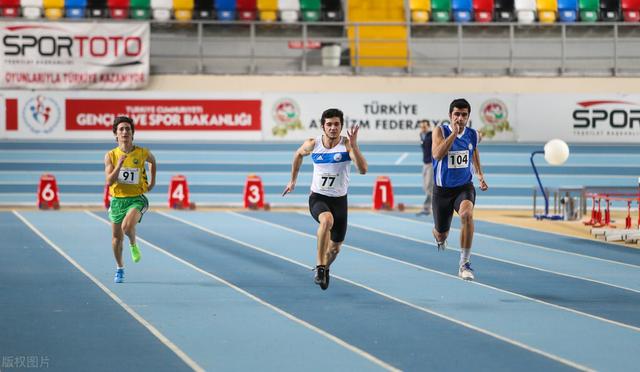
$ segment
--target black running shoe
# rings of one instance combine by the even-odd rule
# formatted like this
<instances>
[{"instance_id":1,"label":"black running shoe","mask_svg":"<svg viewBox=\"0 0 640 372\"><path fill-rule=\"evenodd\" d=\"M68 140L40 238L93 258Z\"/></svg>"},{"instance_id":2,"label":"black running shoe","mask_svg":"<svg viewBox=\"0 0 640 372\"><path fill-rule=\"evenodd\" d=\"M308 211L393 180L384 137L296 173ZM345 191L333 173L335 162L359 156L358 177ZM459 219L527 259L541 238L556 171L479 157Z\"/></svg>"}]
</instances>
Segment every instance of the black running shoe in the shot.
<instances>
[{"instance_id":1,"label":"black running shoe","mask_svg":"<svg viewBox=\"0 0 640 372\"><path fill-rule=\"evenodd\" d=\"M326 290L328 287L329 274L328 272L329 270L323 265L319 265L315 267L316 274L314 278L314 283L320 285L321 289Z\"/></svg>"},{"instance_id":2,"label":"black running shoe","mask_svg":"<svg viewBox=\"0 0 640 372\"><path fill-rule=\"evenodd\" d=\"M324 278L323 282L320 283L320 286L322 290L326 290L328 288L330 279L329 271L330 271L329 269L325 269L324 272Z\"/></svg>"},{"instance_id":3,"label":"black running shoe","mask_svg":"<svg viewBox=\"0 0 640 372\"><path fill-rule=\"evenodd\" d=\"M314 271L315 271L314 283L318 285L320 285L323 280L324 276L325 266L318 265L315 269Z\"/></svg>"}]
</instances>

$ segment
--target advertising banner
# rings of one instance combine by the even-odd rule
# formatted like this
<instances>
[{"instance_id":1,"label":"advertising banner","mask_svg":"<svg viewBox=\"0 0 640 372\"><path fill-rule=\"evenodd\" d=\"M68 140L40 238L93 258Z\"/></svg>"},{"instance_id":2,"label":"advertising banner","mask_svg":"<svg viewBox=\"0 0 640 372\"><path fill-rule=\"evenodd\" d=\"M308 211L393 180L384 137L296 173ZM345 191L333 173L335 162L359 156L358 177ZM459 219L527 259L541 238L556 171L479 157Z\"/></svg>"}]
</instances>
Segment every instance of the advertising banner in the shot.
<instances>
[{"instance_id":1,"label":"advertising banner","mask_svg":"<svg viewBox=\"0 0 640 372\"><path fill-rule=\"evenodd\" d=\"M527 94L518 96L518 103L519 141L527 141L544 142L552 138L559 138L571 143L640 143L640 95L592 94Z\"/></svg>"},{"instance_id":2,"label":"advertising banner","mask_svg":"<svg viewBox=\"0 0 640 372\"><path fill-rule=\"evenodd\" d=\"M47 22L0 22L1 41L0 66L0 87L22 89L137 89L147 85L149 77L150 30L148 22L105 23Z\"/></svg>"},{"instance_id":3,"label":"advertising banner","mask_svg":"<svg viewBox=\"0 0 640 372\"><path fill-rule=\"evenodd\" d=\"M321 134L320 119L323 110L334 107L341 109L345 115L345 129L356 125L360 127L359 140L364 141L403 142L418 142L419 120L423 119L429 121L432 128L440 124L449 123L448 115L449 105L456 97L449 94L391 94L361 93L339 94L279 93L263 95L263 137L268 140L303 140ZM486 95L473 94L465 96L472 106L470 126L480 131L485 141L516 141L517 137L516 129L510 115L515 113L516 95Z\"/></svg>"},{"instance_id":4,"label":"advertising banner","mask_svg":"<svg viewBox=\"0 0 640 372\"><path fill-rule=\"evenodd\" d=\"M18 91L5 91L3 137L12 138L39 139L104 139L112 137L112 124L115 117L122 115L129 116L134 120L136 132L144 139L163 140L260 140L262 136L261 111L261 101L258 96L225 94L203 96L202 94L129 92L124 94L119 93L119 98L115 99L115 93L99 92L74 93L59 91L55 92L47 91L32 92Z\"/></svg>"}]
</instances>

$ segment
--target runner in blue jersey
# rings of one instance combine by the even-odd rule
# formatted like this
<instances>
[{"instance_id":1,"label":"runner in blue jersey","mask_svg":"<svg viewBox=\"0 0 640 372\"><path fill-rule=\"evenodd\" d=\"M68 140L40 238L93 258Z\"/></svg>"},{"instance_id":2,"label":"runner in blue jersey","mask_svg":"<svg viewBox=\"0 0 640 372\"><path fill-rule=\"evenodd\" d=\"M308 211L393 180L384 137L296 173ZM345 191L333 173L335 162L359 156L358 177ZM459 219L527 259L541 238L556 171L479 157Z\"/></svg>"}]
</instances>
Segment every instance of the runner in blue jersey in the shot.
<instances>
[{"instance_id":1,"label":"runner in blue jersey","mask_svg":"<svg viewBox=\"0 0 640 372\"><path fill-rule=\"evenodd\" d=\"M307 139L295 153L293 159L291 179L283 192L283 196L294 190L299 170L305 156L312 155L314 169L309 200L310 213L319 224L317 232L317 264L315 270L314 282L325 291L329 285L329 270L330 266L337 256L346 235L347 225L347 193L349 184L351 161L353 161L361 174L365 174L368 166L366 160L360 151L357 141L358 125L349 129L346 137L339 135L344 125L344 116L341 110L335 109L328 109L323 112L320 122L323 130L323 134L314 138Z\"/></svg>"},{"instance_id":2,"label":"runner in blue jersey","mask_svg":"<svg viewBox=\"0 0 640 372\"><path fill-rule=\"evenodd\" d=\"M446 246L446 241L450 228L454 210L459 214L461 220L460 245L461 251L458 275L465 280L475 280L474 274L470 264L470 253L474 230L473 214L476 192L472 181L474 170L478 179L480 189L485 192L488 188L482 172L479 153L477 147L480 139L477 130L467 127L471 109L470 104L464 99L456 99L450 105L449 112L450 124L440 126L433 131L433 139L432 148L434 175L433 203L432 207L435 225L433 232L439 250L444 250Z\"/></svg>"}]
</instances>

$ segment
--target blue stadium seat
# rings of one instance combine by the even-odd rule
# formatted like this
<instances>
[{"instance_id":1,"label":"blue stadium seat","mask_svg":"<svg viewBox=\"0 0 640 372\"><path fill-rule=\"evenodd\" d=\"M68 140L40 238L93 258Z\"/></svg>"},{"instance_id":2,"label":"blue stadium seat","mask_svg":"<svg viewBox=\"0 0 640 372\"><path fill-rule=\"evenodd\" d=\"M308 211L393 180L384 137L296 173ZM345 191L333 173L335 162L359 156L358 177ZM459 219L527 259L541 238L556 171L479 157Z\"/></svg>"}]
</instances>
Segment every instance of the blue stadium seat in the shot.
<instances>
[{"instance_id":1,"label":"blue stadium seat","mask_svg":"<svg viewBox=\"0 0 640 372\"><path fill-rule=\"evenodd\" d=\"M576 22L578 13L578 0L558 0L558 17L561 22Z\"/></svg>"},{"instance_id":2,"label":"blue stadium seat","mask_svg":"<svg viewBox=\"0 0 640 372\"><path fill-rule=\"evenodd\" d=\"M236 0L215 0L215 7L218 20L227 21L232 21L236 19Z\"/></svg>"},{"instance_id":3,"label":"blue stadium seat","mask_svg":"<svg viewBox=\"0 0 640 372\"><path fill-rule=\"evenodd\" d=\"M473 7L472 0L452 0L451 3L453 16L453 20L460 23L469 22L472 20L472 15Z\"/></svg>"},{"instance_id":4,"label":"blue stadium seat","mask_svg":"<svg viewBox=\"0 0 640 372\"><path fill-rule=\"evenodd\" d=\"M75 19L80 18L85 18L85 13L87 6L87 0L65 0L65 7L66 17Z\"/></svg>"}]
</instances>

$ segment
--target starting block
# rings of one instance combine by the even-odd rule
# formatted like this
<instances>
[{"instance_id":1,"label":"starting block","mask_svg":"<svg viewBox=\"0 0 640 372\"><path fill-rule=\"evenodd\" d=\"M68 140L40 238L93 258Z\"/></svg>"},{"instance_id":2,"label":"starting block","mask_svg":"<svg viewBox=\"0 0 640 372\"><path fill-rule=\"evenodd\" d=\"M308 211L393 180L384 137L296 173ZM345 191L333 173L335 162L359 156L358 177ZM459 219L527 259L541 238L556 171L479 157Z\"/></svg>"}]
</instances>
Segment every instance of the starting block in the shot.
<instances>
[{"instance_id":1,"label":"starting block","mask_svg":"<svg viewBox=\"0 0 640 372\"><path fill-rule=\"evenodd\" d=\"M169 208L180 209L195 209L196 206L194 202L190 202L190 197L189 193L188 184L185 176L181 175L176 175L171 178L169 186L168 197Z\"/></svg>"},{"instance_id":2,"label":"starting block","mask_svg":"<svg viewBox=\"0 0 640 372\"><path fill-rule=\"evenodd\" d=\"M391 181L389 177L385 176L377 176L373 189L373 209L378 210L382 209L385 210L392 210L394 207L394 200L393 189Z\"/></svg>"},{"instance_id":3,"label":"starting block","mask_svg":"<svg viewBox=\"0 0 640 372\"><path fill-rule=\"evenodd\" d=\"M265 203L264 193L264 189L262 181L260 177L251 173L247 178L245 184L243 195L243 202L244 208L255 209L259 209L263 208L267 210L271 209L269 203Z\"/></svg>"},{"instance_id":4,"label":"starting block","mask_svg":"<svg viewBox=\"0 0 640 372\"><path fill-rule=\"evenodd\" d=\"M43 174L40 179L37 194L38 207L41 209L59 209L60 206L59 201L59 195L58 191L57 182L55 178L52 174Z\"/></svg>"}]
</instances>

